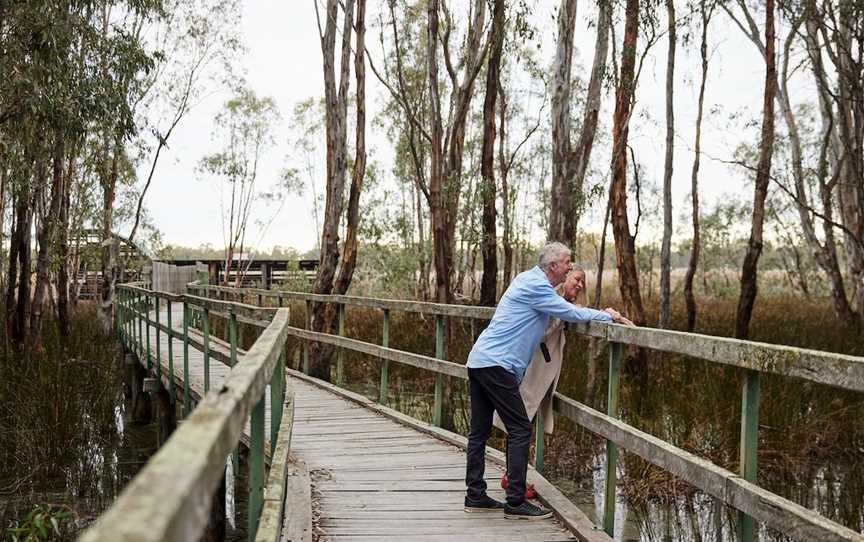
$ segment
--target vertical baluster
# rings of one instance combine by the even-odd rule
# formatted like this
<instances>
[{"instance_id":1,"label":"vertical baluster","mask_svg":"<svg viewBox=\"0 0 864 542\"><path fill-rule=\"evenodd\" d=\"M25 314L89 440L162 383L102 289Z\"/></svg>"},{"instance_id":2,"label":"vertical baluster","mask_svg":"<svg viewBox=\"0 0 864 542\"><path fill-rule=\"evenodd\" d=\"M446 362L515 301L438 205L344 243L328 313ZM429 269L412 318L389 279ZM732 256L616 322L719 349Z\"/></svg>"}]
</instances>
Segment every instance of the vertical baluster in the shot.
<instances>
[{"instance_id":1,"label":"vertical baluster","mask_svg":"<svg viewBox=\"0 0 864 542\"><path fill-rule=\"evenodd\" d=\"M443 374L436 373L433 416L433 425L441 427L443 403ZM436 331L435 354L437 359L444 359L444 338L445 332L443 315L436 315Z\"/></svg>"},{"instance_id":2,"label":"vertical baluster","mask_svg":"<svg viewBox=\"0 0 864 542\"><path fill-rule=\"evenodd\" d=\"M150 305L149 292L145 296L145 331L146 329L145 338L145 344L146 366L149 374L151 368L152 361L151 358L150 335L150 324L149 311Z\"/></svg>"},{"instance_id":3,"label":"vertical baluster","mask_svg":"<svg viewBox=\"0 0 864 542\"><path fill-rule=\"evenodd\" d=\"M310 361L309 340L303 342L303 372L308 375L310 368ZM305 302L305 311L304 315L305 321L305 330L311 330L311 302L307 299Z\"/></svg>"},{"instance_id":4,"label":"vertical baluster","mask_svg":"<svg viewBox=\"0 0 864 542\"><path fill-rule=\"evenodd\" d=\"M535 459L534 464L535 468L538 472L542 473L544 469L544 454L545 442L541 409L538 405L538 409L535 416Z\"/></svg>"},{"instance_id":5,"label":"vertical baluster","mask_svg":"<svg viewBox=\"0 0 864 542\"><path fill-rule=\"evenodd\" d=\"M229 363L232 368L237 365L237 345L238 339L236 310L233 304L230 308L229 317L229 332L230 354ZM232 466L235 476L239 473L239 456L238 447L235 447L232 453Z\"/></svg>"},{"instance_id":6,"label":"vertical baluster","mask_svg":"<svg viewBox=\"0 0 864 542\"><path fill-rule=\"evenodd\" d=\"M275 451L278 432L282 417L284 382L284 365L285 367L284 353L280 352L275 369L272 376L270 388L271 416L270 438L271 450L271 460Z\"/></svg>"},{"instance_id":7,"label":"vertical baluster","mask_svg":"<svg viewBox=\"0 0 864 542\"><path fill-rule=\"evenodd\" d=\"M336 382L336 386L342 386L344 383L344 348L339 347L337 351ZM338 321L338 334L341 338L345 333L345 305L341 303L337 307Z\"/></svg>"},{"instance_id":8,"label":"vertical baluster","mask_svg":"<svg viewBox=\"0 0 864 542\"><path fill-rule=\"evenodd\" d=\"M249 455L249 501L248 520L249 524L248 533L250 540L254 540L257 532L259 517L262 509L263 501L264 461L265 398L263 394L252 411L250 424L251 436L251 441Z\"/></svg>"},{"instance_id":9,"label":"vertical baluster","mask_svg":"<svg viewBox=\"0 0 864 542\"><path fill-rule=\"evenodd\" d=\"M136 352L139 358L143 356L144 349L143 346L143 321L141 303L141 299L142 295L139 291L136 295L136 299L137 331L138 329L137 338L137 347Z\"/></svg>"},{"instance_id":10,"label":"vertical baluster","mask_svg":"<svg viewBox=\"0 0 864 542\"><path fill-rule=\"evenodd\" d=\"M184 296L183 305L183 371L184 393L184 413L191 411L190 406L189 357L189 338L188 334L189 324L189 306Z\"/></svg>"},{"instance_id":11,"label":"vertical baluster","mask_svg":"<svg viewBox=\"0 0 864 542\"><path fill-rule=\"evenodd\" d=\"M283 299L281 293L279 294L277 294L277 299L278 307L281 308L283 307Z\"/></svg>"},{"instance_id":12,"label":"vertical baluster","mask_svg":"<svg viewBox=\"0 0 864 542\"><path fill-rule=\"evenodd\" d=\"M203 312L203 352L204 374L204 388L206 394L209 391L210 387L210 370L209 333L209 308L204 307Z\"/></svg>"},{"instance_id":13,"label":"vertical baluster","mask_svg":"<svg viewBox=\"0 0 864 542\"><path fill-rule=\"evenodd\" d=\"M258 305L259 307L263 307L263 298L262 294L259 293L258 296Z\"/></svg>"},{"instance_id":14,"label":"vertical baluster","mask_svg":"<svg viewBox=\"0 0 864 542\"><path fill-rule=\"evenodd\" d=\"M611 441L607 440L606 445L606 477L603 524L604 530L609 536L614 536L617 472L618 449L616 444ZM618 418L618 407L620 376L620 363L622 347L620 343L610 343L608 388L607 399L607 415Z\"/></svg>"},{"instance_id":15,"label":"vertical baluster","mask_svg":"<svg viewBox=\"0 0 864 542\"><path fill-rule=\"evenodd\" d=\"M172 303L170 299L166 299L167 311L167 325L168 331L167 335L168 347L168 372L169 392L172 405L176 403L176 393L174 379L174 366L173 343L173 335L174 331L172 325Z\"/></svg>"},{"instance_id":16,"label":"vertical baluster","mask_svg":"<svg viewBox=\"0 0 864 542\"><path fill-rule=\"evenodd\" d=\"M379 403L386 404L389 385L389 371L390 359L383 359L382 364L380 380L379 399ZM384 309L383 318L382 341L382 346L388 349L389 345L390 313L390 309Z\"/></svg>"},{"instance_id":17,"label":"vertical baluster","mask_svg":"<svg viewBox=\"0 0 864 542\"><path fill-rule=\"evenodd\" d=\"M237 363L237 340L238 336L237 329L237 319L235 307L231 306L229 313L229 332L230 354L230 358L229 365L233 368Z\"/></svg>"},{"instance_id":18,"label":"vertical baluster","mask_svg":"<svg viewBox=\"0 0 864 542\"><path fill-rule=\"evenodd\" d=\"M747 369L745 373L742 395L742 406L740 448L740 457L739 474L747 481L756 483L758 470L757 454L758 444L758 426L760 395L760 372ZM753 518L739 511L737 529L739 542L752 542L755 537L755 531Z\"/></svg>"},{"instance_id":19,"label":"vertical baluster","mask_svg":"<svg viewBox=\"0 0 864 542\"><path fill-rule=\"evenodd\" d=\"M160 329L160 299L158 296L154 296L155 312L156 354L155 358L156 364L156 370L157 378L161 379L162 374L161 365L161 345L160 338L161 334Z\"/></svg>"}]
</instances>

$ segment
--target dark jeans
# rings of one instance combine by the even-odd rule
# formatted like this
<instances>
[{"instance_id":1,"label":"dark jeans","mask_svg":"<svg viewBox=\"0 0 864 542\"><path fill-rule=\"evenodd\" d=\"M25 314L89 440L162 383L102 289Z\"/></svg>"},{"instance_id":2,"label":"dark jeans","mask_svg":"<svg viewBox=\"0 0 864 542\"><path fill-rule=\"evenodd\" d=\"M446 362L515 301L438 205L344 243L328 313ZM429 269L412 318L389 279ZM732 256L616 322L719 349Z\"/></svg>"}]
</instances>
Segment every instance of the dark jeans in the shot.
<instances>
[{"instance_id":1,"label":"dark jeans","mask_svg":"<svg viewBox=\"0 0 864 542\"><path fill-rule=\"evenodd\" d=\"M508 432L507 465L508 487L506 491L507 503L511 506L518 506L525 500L526 476L530 442L532 427L519 391L519 384L513 374L500 366L476 369L468 368L471 411L470 432L468 438L466 474L467 495L469 499L480 499L486 494L487 485L484 479L485 461L485 445L491 433L493 412L497 411Z\"/></svg>"}]
</instances>

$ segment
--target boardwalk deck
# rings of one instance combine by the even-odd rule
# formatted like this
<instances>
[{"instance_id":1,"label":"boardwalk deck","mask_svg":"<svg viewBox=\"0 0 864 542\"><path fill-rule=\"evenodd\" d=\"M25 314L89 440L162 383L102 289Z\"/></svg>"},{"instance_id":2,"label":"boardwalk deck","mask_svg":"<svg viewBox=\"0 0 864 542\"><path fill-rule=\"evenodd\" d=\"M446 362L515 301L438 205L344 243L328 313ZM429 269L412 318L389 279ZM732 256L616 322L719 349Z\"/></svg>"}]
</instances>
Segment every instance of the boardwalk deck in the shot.
<instances>
[{"instance_id":1,"label":"boardwalk deck","mask_svg":"<svg viewBox=\"0 0 864 542\"><path fill-rule=\"evenodd\" d=\"M406 426L299 378L288 376L295 395L295 408L291 450L292 459L303 460L311 473L314 516L314 528L320 540L350 541L354 540L431 541L482 540L509 541L571 541L574 536L555 519L528 522L506 520L502 514L468 514L463 511L465 452L458 447ZM189 346L190 395L197 400L204 395L203 353ZM183 381L183 342L175 338L172 345L174 357L173 375L181 398ZM502 473L497 463L488 460L486 473L491 496L503 501L504 493L496 484ZM210 388L219 388L230 367L210 357ZM159 359L164 377L168 375L168 336L161 332ZM178 305L173 308L173 328L182 329L182 307ZM228 354L227 346L212 339L210 348ZM156 355L156 330L151 328L150 336L151 354ZM266 428L270 417L270 390L266 394ZM168 313L163 306L159 320L166 323ZM248 423L242 439L249 444ZM242 364L242 350L238 355Z\"/></svg>"}]
</instances>

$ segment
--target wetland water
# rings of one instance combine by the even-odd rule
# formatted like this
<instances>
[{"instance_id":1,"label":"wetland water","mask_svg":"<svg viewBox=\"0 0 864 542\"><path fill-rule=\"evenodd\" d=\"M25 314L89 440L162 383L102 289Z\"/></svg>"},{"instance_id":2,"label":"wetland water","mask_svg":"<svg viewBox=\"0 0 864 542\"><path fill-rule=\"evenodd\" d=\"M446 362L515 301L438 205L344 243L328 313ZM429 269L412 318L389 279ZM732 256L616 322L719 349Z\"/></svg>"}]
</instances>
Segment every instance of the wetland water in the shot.
<instances>
[{"instance_id":1,"label":"wetland water","mask_svg":"<svg viewBox=\"0 0 864 542\"><path fill-rule=\"evenodd\" d=\"M3 467L0 471L0 540L11 540L12 529L20 526L35 509L48 509L59 522L62 540L72 540L104 511L158 449L158 424L154 421L134 421L119 345L105 340L98 352L83 352L95 357L60 361L41 360L39 369L18 367L20 391L14 393L11 386L3 386L2 419L2 443ZM241 467L236 478L231 468L226 469L228 520L226 524L227 540L246 541L246 467L241 455Z\"/></svg>"}]
</instances>

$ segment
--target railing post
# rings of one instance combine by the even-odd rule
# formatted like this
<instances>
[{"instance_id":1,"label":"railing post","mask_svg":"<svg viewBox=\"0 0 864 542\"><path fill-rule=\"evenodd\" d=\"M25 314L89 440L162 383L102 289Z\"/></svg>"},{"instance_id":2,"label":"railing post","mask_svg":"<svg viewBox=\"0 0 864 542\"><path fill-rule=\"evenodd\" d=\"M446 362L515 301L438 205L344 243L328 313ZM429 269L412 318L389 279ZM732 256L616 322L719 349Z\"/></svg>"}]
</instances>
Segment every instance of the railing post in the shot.
<instances>
[{"instance_id":1,"label":"railing post","mask_svg":"<svg viewBox=\"0 0 864 542\"><path fill-rule=\"evenodd\" d=\"M344 383L344 348L339 347L337 351L336 381L336 385L341 387ZM342 338L345 334L345 304L339 302L338 307L338 335Z\"/></svg>"},{"instance_id":2,"label":"railing post","mask_svg":"<svg viewBox=\"0 0 864 542\"><path fill-rule=\"evenodd\" d=\"M753 483L757 483L758 463L757 459L758 439L758 426L760 395L760 375L758 371L747 369L745 373L742 395L742 407L740 445L740 462L739 471L742 478ZM754 519L739 510L737 527L738 541L743 542L752 542L755 536Z\"/></svg>"},{"instance_id":3,"label":"railing post","mask_svg":"<svg viewBox=\"0 0 864 542\"><path fill-rule=\"evenodd\" d=\"M603 525L604 530L610 537L614 537L617 472L618 448L614 442L607 440L606 445L606 474ZM621 343L610 343L608 387L607 402L607 415L618 418L618 407L620 376L620 364L622 348Z\"/></svg>"},{"instance_id":4,"label":"railing post","mask_svg":"<svg viewBox=\"0 0 864 542\"><path fill-rule=\"evenodd\" d=\"M383 359L382 364L380 380L379 399L379 404L386 404L389 385L389 359ZM384 309L383 314L382 346L386 348L389 347L390 309Z\"/></svg>"},{"instance_id":5,"label":"railing post","mask_svg":"<svg viewBox=\"0 0 864 542\"><path fill-rule=\"evenodd\" d=\"M310 356L309 341L303 341L303 373L309 375ZM305 304L304 320L305 318L305 328L307 331L311 330L311 302L306 299Z\"/></svg>"},{"instance_id":6,"label":"railing post","mask_svg":"<svg viewBox=\"0 0 864 542\"><path fill-rule=\"evenodd\" d=\"M176 392L174 382L174 367L173 344L172 310L172 303L170 299L166 300L167 306L167 324L168 332L167 336L168 344L168 371L169 391L172 406L176 403Z\"/></svg>"},{"instance_id":7,"label":"railing post","mask_svg":"<svg viewBox=\"0 0 864 542\"><path fill-rule=\"evenodd\" d=\"M534 466L536 471L542 473L544 469L544 451L545 445L543 423L541 409L538 405L538 409L535 416L535 457Z\"/></svg>"},{"instance_id":8,"label":"railing post","mask_svg":"<svg viewBox=\"0 0 864 542\"><path fill-rule=\"evenodd\" d=\"M150 328L149 309L150 305L149 292L145 296L145 331L146 329L145 338L146 342L145 343L146 366L149 374L151 368L152 361L151 359L150 336Z\"/></svg>"},{"instance_id":9,"label":"railing post","mask_svg":"<svg viewBox=\"0 0 864 542\"><path fill-rule=\"evenodd\" d=\"M157 378L161 379L162 374L161 367L161 360L160 321L160 317L159 313L160 307L160 298L154 295L155 313L155 318L156 326L155 324L156 340L156 370Z\"/></svg>"},{"instance_id":10,"label":"railing post","mask_svg":"<svg viewBox=\"0 0 864 542\"><path fill-rule=\"evenodd\" d=\"M440 427L442 419L443 399L443 375L440 373L436 373L434 400L433 419L433 425ZM444 359L444 319L443 315L436 315L436 329L435 354L437 359Z\"/></svg>"},{"instance_id":11,"label":"railing post","mask_svg":"<svg viewBox=\"0 0 864 542\"><path fill-rule=\"evenodd\" d=\"M143 316L141 306L141 299L142 295L139 291L136 296L136 312L137 328L138 332L137 337L137 347L136 352L140 360L140 358L144 352L143 339Z\"/></svg>"},{"instance_id":12,"label":"railing post","mask_svg":"<svg viewBox=\"0 0 864 542\"><path fill-rule=\"evenodd\" d=\"M189 339L188 335L189 323L189 308L187 302L184 297L183 304L183 371L184 393L184 413L188 413L191 409L190 400L189 366Z\"/></svg>"},{"instance_id":13,"label":"railing post","mask_svg":"<svg viewBox=\"0 0 864 542\"><path fill-rule=\"evenodd\" d=\"M260 400L253 409L250 422L251 440L249 455L249 502L248 517L249 525L248 530L249 540L254 540L256 535L263 503L264 459L264 433L265 411L265 398L263 394Z\"/></svg>"},{"instance_id":14,"label":"railing post","mask_svg":"<svg viewBox=\"0 0 864 542\"><path fill-rule=\"evenodd\" d=\"M209 391L210 387L210 379L209 330L209 309L205 307L203 310L203 353L204 375L204 388L206 394Z\"/></svg>"},{"instance_id":15,"label":"railing post","mask_svg":"<svg viewBox=\"0 0 864 542\"><path fill-rule=\"evenodd\" d=\"M229 330L230 356L230 366L233 368L237 363L237 318L235 308L232 304L230 309L229 320Z\"/></svg>"},{"instance_id":16,"label":"railing post","mask_svg":"<svg viewBox=\"0 0 864 542\"><path fill-rule=\"evenodd\" d=\"M271 460L275 451L278 432L282 418L283 397L284 383L284 367L285 363L284 356L284 347L282 348L272 376L270 387L270 399L271 405L270 430Z\"/></svg>"},{"instance_id":17,"label":"railing post","mask_svg":"<svg viewBox=\"0 0 864 542\"><path fill-rule=\"evenodd\" d=\"M229 334L230 352L229 365L233 368L237 363L238 336L237 329L237 318L235 308L232 304L229 313ZM239 471L239 454L238 447L235 447L232 453L232 467L235 477Z\"/></svg>"}]
</instances>

